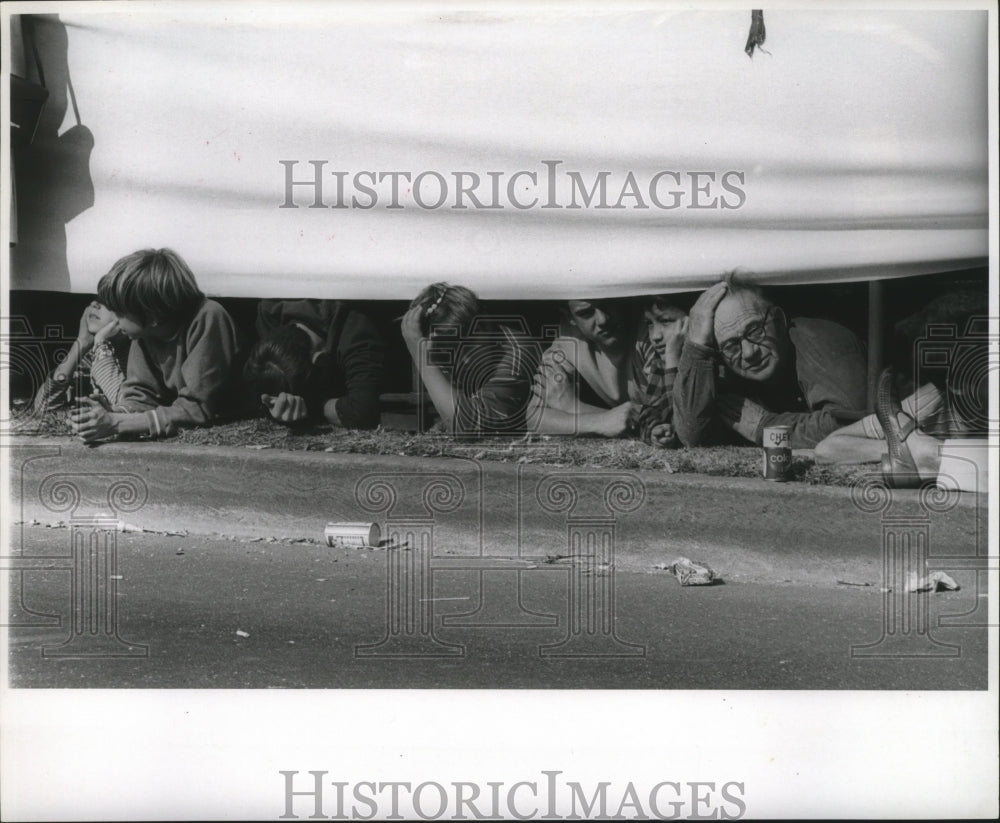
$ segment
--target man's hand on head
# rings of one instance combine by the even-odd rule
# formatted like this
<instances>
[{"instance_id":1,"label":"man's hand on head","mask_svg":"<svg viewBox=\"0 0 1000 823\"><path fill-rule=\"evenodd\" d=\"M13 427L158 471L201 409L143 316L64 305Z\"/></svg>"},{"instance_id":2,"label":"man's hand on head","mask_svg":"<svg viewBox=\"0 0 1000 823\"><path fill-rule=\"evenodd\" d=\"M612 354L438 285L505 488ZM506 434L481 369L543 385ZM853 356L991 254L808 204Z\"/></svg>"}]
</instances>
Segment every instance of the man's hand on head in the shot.
<instances>
[{"instance_id":1,"label":"man's hand on head","mask_svg":"<svg viewBox=\"0 0 1000 823\"><path fill-rule=\"evenodd\" d=\"M714 327L715 313L718 306L727 293L727 287L725 282L719 282L712 286L700 295L690 311L687 329L687 339L692 342L707 347L714 347L716 343L714 335Z\"/></svg>"}]
</instances>

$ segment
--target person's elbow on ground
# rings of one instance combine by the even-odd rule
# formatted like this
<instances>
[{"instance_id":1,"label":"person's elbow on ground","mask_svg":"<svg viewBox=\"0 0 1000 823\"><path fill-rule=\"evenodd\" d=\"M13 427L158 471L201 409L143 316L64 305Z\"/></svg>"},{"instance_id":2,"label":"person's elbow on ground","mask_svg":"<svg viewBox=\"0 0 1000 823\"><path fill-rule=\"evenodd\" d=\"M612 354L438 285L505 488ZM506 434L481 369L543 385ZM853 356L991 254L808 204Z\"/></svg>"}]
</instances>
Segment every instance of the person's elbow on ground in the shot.
<instances>
[{"instance_id":1,"label":"person's elbow on ground","mask_svg":"<svg viewBox=\"0 0 1000 823\"><path fill-rule=\"evenodd\" d=\"M323 414L329 423L346 429L371 430L378 428L381 422L381 410L379 401L377 396L363 396L361 397L348 397L331 400L324 405Z\"/></svg>"},{"instance_id":2,"label":"person's elbow on ground","mask_svg":"<svg viewBox=\"0 0 1000 823\"><path fill-rule=\"evenodd\" d=\"M676 437L684 447L694 447L702 445L703 434L708 421L699 419L698 413L693 409L687 395L679 385L675 384L673 399L673 424Z\"/></svg>"},{"instance_id":3,"label":"person's elbow on ground","mask_svg":"<svg viewBox=\"0 0 1000 823\"><path fill-rule=\"evenodd\" d=\"M683 447L697 447L702 445L705 425L692 424L681 414L675 409L673 421L675 436Z\"/></svg>"},{"instance_id":4,"label":"person's elbow on ground","mask_svg":"<svg viewBox=\"0 0 1000 823\"><path fill-rule=\"evenodd\" d=\"M149 435L155 439L171 437L177 434L181 429L198 427L207 425L213 421L214 415L212 408L207 402L192 397L186 396L177 398L170 406L159 406L144 412L149 428Z\"/></svg>"}]
</instances>

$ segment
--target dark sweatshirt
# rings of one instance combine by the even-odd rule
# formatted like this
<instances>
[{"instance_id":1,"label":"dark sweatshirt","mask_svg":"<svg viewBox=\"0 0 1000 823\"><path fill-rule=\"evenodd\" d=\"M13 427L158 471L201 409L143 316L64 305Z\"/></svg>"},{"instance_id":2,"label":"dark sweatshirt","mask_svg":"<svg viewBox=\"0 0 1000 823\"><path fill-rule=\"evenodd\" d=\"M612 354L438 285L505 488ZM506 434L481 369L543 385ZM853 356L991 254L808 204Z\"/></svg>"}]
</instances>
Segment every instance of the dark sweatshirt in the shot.
<instances>
[{"instance_id":1,"label":"dark sweatshirt","mask_svg":"<svg viewBox=\"0 0 1000 823\"><path fill-rule=\"evenodd\" d=\"M379 399L384 371L385 342L368 316L342 301L301 299L297 300L262 300L258 307L257 332L261 336L281 325L300 323L323 340L322 348L314 364L316 368L310 394L306 399L311 417L322 417L322 404L329 399L338 398L335 405L337 416L345 428L370 429L377 427L380 421Z\"/></svg>"}]
</instances>

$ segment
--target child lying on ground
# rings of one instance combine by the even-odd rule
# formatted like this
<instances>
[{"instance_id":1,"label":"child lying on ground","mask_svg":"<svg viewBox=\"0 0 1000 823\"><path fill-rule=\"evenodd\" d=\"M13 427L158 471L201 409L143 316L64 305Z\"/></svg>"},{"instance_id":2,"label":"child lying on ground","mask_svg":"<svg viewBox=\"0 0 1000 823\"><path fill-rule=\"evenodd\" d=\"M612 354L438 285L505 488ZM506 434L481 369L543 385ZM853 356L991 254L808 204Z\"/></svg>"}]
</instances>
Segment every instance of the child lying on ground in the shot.
<instances>
[{"instance_id":1,"label":"child lying on ground","mask_svg":"<svg viewBox=\"0 0 1000 823\"><path fill-rule=\"evenodd\" d=\"M244 379L273 419L290 424L310 419L321 420L346 428L373 429L380 423L379 395L383 378L385 345L373 323L365 314L340 301L328 300L264 300L258 305L257 328L260 339L251 351L244 370Z\"/></svg>"},{"instance_id":2,"label":"child lying on ground","mask_svg":"<svg viewBox=\"0 0 1000 823\"><path fill-rule=\"evenodd\" d=\"M124 386L117 404L101 397L82 398L79 407L71 412L71 427L86 443L122 435L169 436L182 427L206 424L225 406L231 388L233 365L239 349L234 321L220 304L204 297L186 263L173 250L140 250L117 261L99 286L98 299L115 314L120 330L132 341Z\"/></svg>"},{"instance_id":3,"label":"child lying on ground","mask_svg":"<svg viewBox=\"0 0 1000 823\"><path fill-rule=\"evenodd\" d=\"M632 391L633 410L631 426L645 443L666 448L677 448L680 444L673 426L672 393L687 327L687 314L668 296L656 296L647 299L644 308L643 324L637 336L636 355L640 365L635 369L636 383Z\"/></svg>"},{"instance_id":4,"label":"child lying on ground","mask_svg":"<svg viewBox=\"0 0 1000 823\"><path fill-rule=\"evenodd\" d=\"M46 379L34 399L34 412L41 413L56 410L91 392L100 392L113 406L119 402L125 377L123 371L127 346L122 344L128 340L120 333L114 313L97 300L93 300L81 315L78 333L65 358Z\"/></svg>"},{"instance_id":5,"label":"child lying on ground","mask_svg":"<svg viewBox=\"0 0 1000 823\"><path fill-rule=\"evenodd\" d=\"M479 317L480 306L476 295L467 288L437 282L424 289L414 300L402 320L402 334L429 396L446 427L454 432L481 434L493 433L524 434L526 430L526 410L531 393L532 380L541 358L540 345L529 340L525 330L515 323Z\"/></svg>"}]
</instances>

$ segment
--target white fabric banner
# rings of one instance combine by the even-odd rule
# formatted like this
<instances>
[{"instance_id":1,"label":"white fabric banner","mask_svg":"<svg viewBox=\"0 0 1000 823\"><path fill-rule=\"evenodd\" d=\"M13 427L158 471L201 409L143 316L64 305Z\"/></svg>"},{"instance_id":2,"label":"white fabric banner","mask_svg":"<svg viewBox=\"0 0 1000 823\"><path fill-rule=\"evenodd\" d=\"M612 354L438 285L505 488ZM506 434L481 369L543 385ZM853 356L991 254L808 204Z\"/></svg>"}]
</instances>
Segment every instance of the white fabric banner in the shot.
<instances>
[{"instance_id":1,"label":"white fabric banner","mask_svg":"<svg viewBox=\"0 0 1000 823\"><path fill-rule=\"evenodd\" d=\"M987 19L985 11L765 10L767 40L751 59L744 52L751 12L515 7L497 11L375 5L369 8L283 4L267 7L172 5L106 12L85 10L38 21L35 38L43 62L65 61L82 123L94 136L88 165L95 201L77 214L50 206L79 198L87 176L38 171L18 181L18 244L12 252L12 287L90 292L115 258L141 247L172 247L188 260L207 293L233 297L409 298L434 279L468 285L485 298L556 298L638 294L703 287L731 268L744 267L771 283L807 283L948 271L983 264L987 254ZM50 105L66 107L59 127L32 147L44 157L77 123L71 98L55 87ZM49 86L59 85L57 67L46 67Z\"/></svg>"}]
</instances>

